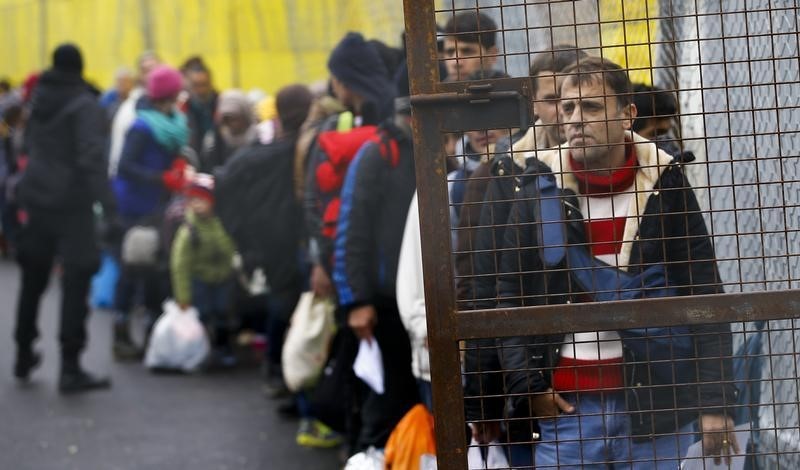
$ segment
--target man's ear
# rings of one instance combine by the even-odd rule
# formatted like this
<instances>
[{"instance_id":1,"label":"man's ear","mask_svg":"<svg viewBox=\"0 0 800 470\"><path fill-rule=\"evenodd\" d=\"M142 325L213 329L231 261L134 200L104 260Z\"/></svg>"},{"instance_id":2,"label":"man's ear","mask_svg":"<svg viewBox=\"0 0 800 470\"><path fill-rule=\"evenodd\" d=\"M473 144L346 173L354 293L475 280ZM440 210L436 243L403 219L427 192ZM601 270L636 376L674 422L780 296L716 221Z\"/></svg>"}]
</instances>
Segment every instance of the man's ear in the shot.
<instances>
[{"instance_id":1,"label":"man's ear","mask_svg":"<svg viewBox=\"0 0 800 470\"><path fill-rule=\"evenodd\" d=\"M638 116L638 111L635 104L632 103L621 108L620 113L622 118L621 123L625 130L631 130L634 119Z\"/></svg>"}]
</instances>

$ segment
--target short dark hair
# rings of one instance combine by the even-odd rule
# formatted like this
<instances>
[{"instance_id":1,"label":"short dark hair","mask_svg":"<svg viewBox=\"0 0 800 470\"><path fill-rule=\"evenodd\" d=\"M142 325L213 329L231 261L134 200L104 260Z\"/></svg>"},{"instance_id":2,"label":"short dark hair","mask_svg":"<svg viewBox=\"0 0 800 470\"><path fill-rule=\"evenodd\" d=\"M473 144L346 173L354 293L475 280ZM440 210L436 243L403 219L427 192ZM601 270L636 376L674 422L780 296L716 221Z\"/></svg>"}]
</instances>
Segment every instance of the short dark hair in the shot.
<instances>
[{"instance_id":1,"label":"short dark hair","mask_svg":"<svg viewBox=\"0 0 800 470\"><path fill-rule=\"evenodd\" d=\"M9 80L5 78L1 79L0 80L0 91L7 92L11 91L11 84Z\"/></svg>"},{"instance_id":2,"label":"short dark hair","mask_svg":"<svg viewBox=\"0 0 800 470\"><path fill-rule=\"evenodd\" d=\"M536 78L538 74L547 71L557 73L561 73L568 67L587 57L587 53L573 45L567 44L560 44L555 46L550 50L537 53L531 62L529 74L532 79L534 95L538 90L538 79Z\"/></svg>"},{"instance_id":3,"label":"short dark hair","mask_svg":"<svg viewBox=\"0 0 800 470\"><path fill-rule=\"evenodd\" d=\"M490 17L477 11L463 11L452 16L445 26L444 30L445 36L451 36L460 42L476 43L486 48L490 48L496 46L496 39L497 25Z\"/></svg>"},{"instance_id":4,"label":"short dark hair","mask_svg":"<svg viewBox=\"0 0 800 470\"><path fill-rule=\"evenodd\" d=\"M210 75L210 70L202 57L203 56L195 55L186 59L179 69L181 73L186 74L190 72L202 72L206 73Z\"/></svg>"},{"instance_id":5,"label":"short dark hair","mask_svg":"<svg viewBox=\"0 0 800 470\"><path fill-rule=\"evenodd\" d=\"M609 87L617 99L618 106L623 107L631 104L631 83L627 71L617 64L605 58L590 56L566 68L563 72L566 76L564 82L576 83L579 85L586 85L595 83L600 79Z\"/></svg>"},{"instance_id":6,"label":"short dark hair","mask_svg":"<svg viewBox=\"0 0 800 470\"><path fill-rule=\"evenodd\" d=\"M653 86L638 83L632 85L632 102L636 105L637 111L637 117L633 123L633 130L637 132L646 126L646 118L655 118L659 117L672 118L677 112L677 101L673 93Z\"/></svg>"}]
</instances>

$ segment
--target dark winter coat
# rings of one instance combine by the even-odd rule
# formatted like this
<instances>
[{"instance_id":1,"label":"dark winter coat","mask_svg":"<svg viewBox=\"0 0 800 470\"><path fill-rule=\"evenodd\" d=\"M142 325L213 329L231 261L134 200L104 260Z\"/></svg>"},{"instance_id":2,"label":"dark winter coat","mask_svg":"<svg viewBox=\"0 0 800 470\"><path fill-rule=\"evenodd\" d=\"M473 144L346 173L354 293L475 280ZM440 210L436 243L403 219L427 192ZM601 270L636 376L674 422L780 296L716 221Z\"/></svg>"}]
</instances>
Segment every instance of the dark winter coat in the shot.
<instances>
[{"instance_id":1,"label":"dark winter coat","mask_svg":"<svg viewBox=\"0 0 800 470\"><path fill-rule=\"evenodd\" d=\"M498 270L508 215L512 207L516 188L519 183L519 178L527 164L536 162L535 158L514 160L508 152L508 143L499 143L496 149L496 156L492 162L483 164L475 170L467 184L464 203L459 220L458 245L455 260L458 277L456 281L458 305L460 310L484 309L496 307ZM505 404L502 372L495 338L467 340L465 355L465 413L468 421L504 418ZM509 422L509 430L512 437L530 436L531 430L529 423ZM520 145L525 145L534 131L533 127L520 141Z\"/></svg>"},{"instance_id":2,"label":"dark winter coat","mask_svg":"<svg viewBox=\"0 0 800 470\"><path fill-rule=\"evenodd\" d=\"M141 118L137 117L126 136L119 163L117 175L113 183L114 191L118 202L120 215L126 218L134 220L141 217L149 216L160 210L164 209L170 194L162 180L162 174L171 167L176 157L175 153L168 150L157 141L153 131L147 123ZM141 107L150 107L146 101L142 101Z\"/></svg>"},{"instance_id":3,"label":"dark winter coat","mask_svg":"<svg viewBox=\"0 0 800 470\"><path fill-rule=\"evenodd\" d=\"M637 171L635 196L625 229L622 250L618 257L620 265L633 275L656 263L665 266L668 285L675 287L677 294L686 296L722 292L713 249L696 197L680 168L669 155L656 149L655 145L634 134L633 138L641 168ZM625 374L628 410L631 414L634 436L643 436L670 432L698 417L694 406L708 412L720 413L736 400L733 386L713 382L731 379L731 338L729 324L690 326L696 358L686 376L676 376L676 382L652 372L653 365L632 356L632 351L625 349ZM505 245L516 249L503 252L500 271L510 274L499 276L500 308L561 303L576 299L570 295L569 280L564 272L544 272L539 250L540 244L534 226L534 198L538 195L535 185L537 174L551 171L565 194L577 194L577 184L567 161L567 150L554 149L537 154L542 165L530 165L521 179L518 194L507 223L514 227L506 230ZM506 370L506 391L511 394L543 391L550 386L550 373L559 356L560 335L552 336L506 338L497 341L505 349L501 359L501 368ZM521 397L514 402L514 414L518 417L530 416L527 400ZM584 217L573 208L571 217L580 221Z\"/></svg>"},{"instance_id":4,"label":"dark winter coat","mask_svg":"<svg viewBox=\"0 0 800 470\"><path fill-rule=\"evenodd\" d=\"M248 270L260 267L264 270L271 288L278 291L297 286L300 281L299 258L300 244L303 239L303 218L302 209L294 196L293 174L295 139L280 139L266 145L257 144L246 148L235 154L221 170L217 172L216 189L217 213L241 254Z\"/></svg>"},{"instance_id":5,"label":"dark winter coat","mask_svg":"<svg viewBox=\"0 0 800 470\"><path fill-rule=\"evenodd\" d=\"M396 276L403 231L409 205L416 187L412 142L409 134L402 131L393 124L387 124L381 127L382 141L366 143L350 165L341 195L341 208L335 242L333 278L336 286L340 305L347 310L360 305L372 303L375 297L396 298Z\"/></svg>"},{"instance_id":6,"label":"dark winter coat","mask_svg":"<svg viewBox=\"0 0 800 470\"><path fill-rule=\"evenodd\" d=\"M107 176L107 164L105 156L107 124L104 112L79 75L55 70L50 70L42 74L35 91L30 119L26 132L26 144L29 149L29 162L21 181L17 187L20 204L25 208L64 211L83 211L89 208L97 201L101 203L107 213L114 211L114 202Z\"/></svg>"}]
</instances>

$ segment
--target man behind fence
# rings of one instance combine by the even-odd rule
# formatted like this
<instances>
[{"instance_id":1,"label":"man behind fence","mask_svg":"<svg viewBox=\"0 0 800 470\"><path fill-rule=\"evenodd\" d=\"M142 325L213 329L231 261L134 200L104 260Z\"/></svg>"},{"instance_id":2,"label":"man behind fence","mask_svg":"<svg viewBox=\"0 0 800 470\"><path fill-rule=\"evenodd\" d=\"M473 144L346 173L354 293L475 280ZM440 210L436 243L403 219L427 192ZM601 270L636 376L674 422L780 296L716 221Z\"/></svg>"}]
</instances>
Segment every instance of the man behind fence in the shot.
<instances>
[{"instance_id":1,"label":"man behind fence","mask_svg":"<svg viewBox=\"0 0 800 470\"><path fill-rule=\"evenodd\" d=\"M711 242L698 203L677 161L629 129L637 111L630 98L630 82L624 69L604 59L587 58L567 69L561 89L560 112L567 142L556 149L539 151L521 178L507 231L500 273L499 288L500 307L609 300L643 297L718 293L722 291ZM701 432L706 455L726 457L738 451L732 434L733 422L724 411L735 399L731 380L731 337L728 325L703 325L649 330L643 340L643 330L607 331L502 339L499 353L513 418L539 417L541 440L535 444L535 468L677 468L689 445L696 440L695 423ZM646 307L637 311L646 316Z\"/></svg>"}]
</instances>

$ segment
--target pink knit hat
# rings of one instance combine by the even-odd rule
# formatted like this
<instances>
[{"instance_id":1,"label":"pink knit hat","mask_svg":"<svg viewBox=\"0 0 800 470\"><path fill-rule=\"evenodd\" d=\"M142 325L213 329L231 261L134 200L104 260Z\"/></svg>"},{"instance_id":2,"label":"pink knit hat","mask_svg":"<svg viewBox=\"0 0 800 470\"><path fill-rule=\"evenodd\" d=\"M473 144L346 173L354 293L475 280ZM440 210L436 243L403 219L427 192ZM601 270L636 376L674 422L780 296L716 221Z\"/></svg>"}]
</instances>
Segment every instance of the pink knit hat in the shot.
<instances>
[{"instance_id":1,"label":"pink knit hat","mask_svg":"<svg viewBox=\"0 0 800 470\"><path fill-rule=\"evenodd\" d=\"M157 100L169 98L177 96L183 88L183 79L181 75L177 70L165 65L160 65L153 69L149 74L147 78L147 94L150 99Z\"/></svg>"}]
</instances>

